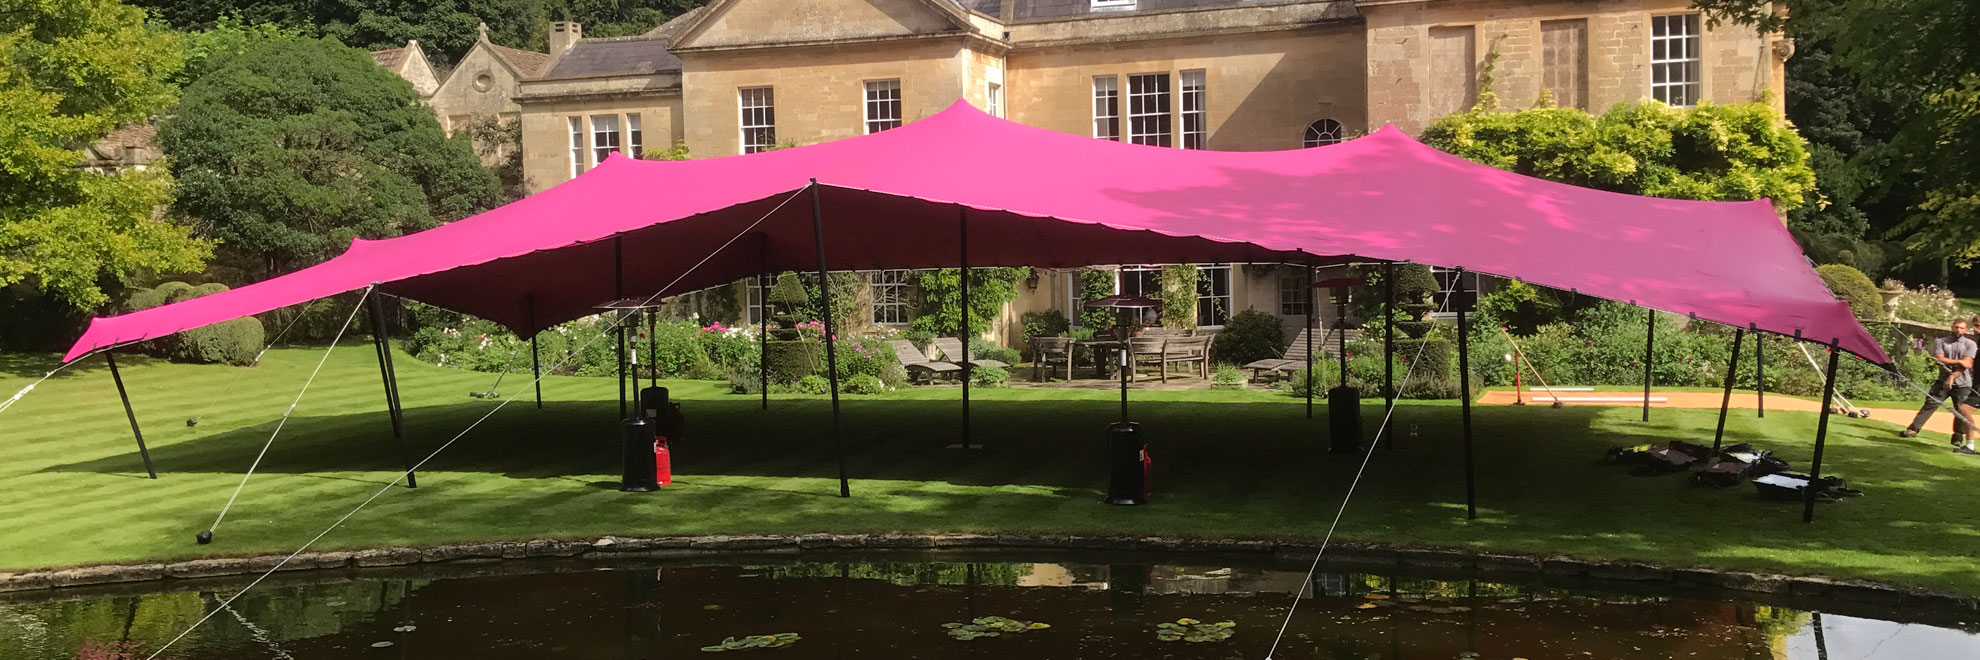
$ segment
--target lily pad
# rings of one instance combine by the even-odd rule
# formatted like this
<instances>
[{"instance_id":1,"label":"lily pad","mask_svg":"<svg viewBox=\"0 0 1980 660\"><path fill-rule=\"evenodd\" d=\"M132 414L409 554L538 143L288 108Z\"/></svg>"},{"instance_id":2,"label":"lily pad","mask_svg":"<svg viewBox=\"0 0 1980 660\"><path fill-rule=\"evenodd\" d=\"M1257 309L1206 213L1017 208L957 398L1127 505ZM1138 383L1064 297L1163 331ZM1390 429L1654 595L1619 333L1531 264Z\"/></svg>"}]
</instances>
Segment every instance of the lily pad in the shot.
<instances>
[{"instance_id":1,"label":"lily pad","mask_svg":"<svg viewBox=\"0 0 1980 660\"><path fill-rule=\"evenodd\" d=\"M717 652L761 648L777 648L792 645L801 639L797 633L776 633L765 635L753 635L738 639L732 636L725 638L721 644L701 647L701 650L707 652Z\"/></svg>"},{"instance_id":2,"label":"lily pad","mask_svg":"<svg viewBox=\"0 0 1980 660\"><path fill-rule=\"evenodd\" d=\"M393 628L393 632L405 633L415 631L417 626L409 625L404 625Z\"/></svg>"},{"instance_id":3,"label":"lily pad","mask_svg":"<svg viewBox=\"0 0 1980 660\"><path fill-rule=\"evenodd\" d=\"M1000 616L987 616L973 619L967 624L953 622L941 624L949 636L960 641L966 641L986 637L997 637L1007 633L1013 634L1050 628L1049 624L1037 622L1022 621Z\"/></svg>"},{"instance_id":4,"label":"lily pad","mask_svg":"<svg viewBox=\"0 0 1980 660\"><path fill-rule=\"evenodd\" d=\"M1229 639L1235 632L1235 623L1229 620L1212 623L1207 623L1191 618L1182 618L1173 623L1165 622L1157 625L1156 636L1159 641L1181 641L1193 643L1215 642Z\"/></svg>"},{"instance_id":5,"label":"lily pad","mask_svg":"<svg viewBox=\"0 0 1980 660\"><path fill-rule=\"evenodd\" d=\"M394 642L388 641L379 641L371 644L371 647L376 648L384 648L389 647L394 645Z\"/></svg>"}]
</instances>

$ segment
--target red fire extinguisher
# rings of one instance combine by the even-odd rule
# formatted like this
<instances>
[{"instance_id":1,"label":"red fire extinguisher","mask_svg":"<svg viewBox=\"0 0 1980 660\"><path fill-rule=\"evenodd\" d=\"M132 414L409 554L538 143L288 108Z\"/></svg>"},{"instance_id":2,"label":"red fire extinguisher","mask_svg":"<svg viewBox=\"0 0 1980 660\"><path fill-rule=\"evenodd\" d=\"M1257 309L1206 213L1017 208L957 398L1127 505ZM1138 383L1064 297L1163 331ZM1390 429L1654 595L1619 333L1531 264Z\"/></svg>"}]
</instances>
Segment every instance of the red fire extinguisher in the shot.
<instances>
[{"instance_id":1,"label":"red fire extinguisher","mask_svg":"<svg viewBox=\"0 0 1980 660\"><path fill-rule=\"evenodd\" d=\"M1144 472L1144 498L1152 498L1152 459L1148 452L1145 444L1141 450L1141 461Z\"/></svg>"},{"instance_id":2,"label":"red fire extinguisher","mask_svg":"<svg viewBox=\"0 0 1980 660\"><path fill-rule=\"evenodd\" d=\"M664 436L658 436L654 445L656 483L661 486L671 485L671 462L668 444L668 439Z\"/></svg>"}]
</instances>

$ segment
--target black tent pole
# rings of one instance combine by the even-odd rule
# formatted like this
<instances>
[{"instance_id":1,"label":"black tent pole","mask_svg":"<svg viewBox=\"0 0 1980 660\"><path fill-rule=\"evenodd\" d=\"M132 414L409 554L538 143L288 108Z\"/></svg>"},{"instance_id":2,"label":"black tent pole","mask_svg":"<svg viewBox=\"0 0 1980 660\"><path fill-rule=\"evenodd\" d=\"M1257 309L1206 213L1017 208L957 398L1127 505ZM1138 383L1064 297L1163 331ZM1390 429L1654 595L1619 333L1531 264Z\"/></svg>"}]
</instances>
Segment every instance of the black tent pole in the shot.
<instances>
[{"instance_id":1,"label":"black tent pole","mask_svg":"<svg viewBox=\"0 0 1980 660\"><path fill-rule=\"evenodd\" d=\"M1463 301L1461 296L1455 303L1458 326L1458 351L1460 366L1462 435L1464 456L1467 519L1476 519L1473 436L1471 418L1471 400L1470 377L1468 365L1468 323ZM1459 268L1455 273L1458 291L1462 291L1464 270Z\"/></svg>"},{"instance_id":2,"label":"black tent pole","mask_svg":"<svg viewBox=\"0 0 1980 660\"><path fill-rule=\"evenodd\" d=\"M1757 417L1764 418L1764 356L1763 335L1757 330L1757 324L1753 324L1749 326L1753 332L1755 339L1756 387L1756 409Z\"/></svg>"},{"instance_id":3,"label":"black tent pole","mask_svg":"<svg viewBox=\"0 0 1980 660\"><path fill-rule=\"evenodd\" d=\"M1653 372L1654 337L1656 313L1654 309L1646 308L1647 316L1646 348L1644 358L1644 381L1641 421L1649 422L1650 410L1650 396Z\"/></svg>"},{"instance_id":4,"label":"black tent pole","mask_svg":"<svg viewBox=\"0 0 1980 660\"><path fill-rule=\"evenodd\" d=\"M1841 352L1839 348L1839 339L1832 339L1829 349L1829 357L1824 389L1822 408L1819 414L1815 447L1809 475L1809 483L1804 489L1804 508L1803 519L1804 523L1812 523L1816 496L1821 480L1821 469L1831 408L1833 401L1838 363Z\"/></svg>"},{"instance_id":5,"label":"black tent pole","mask_svg":"<svg viewBox=\"0 0 1980 660\"><path fill-rule=\"evenodd\" d=\"M397 387L395 368L391 354L390 337L385 318L382 298L374 289L370 299L370 313L375 347L379 357L382 377L387 396L388 409L395 438L398 442L402 456L402 461L406 467L407 484L409 488L417 488L416 475L413 470L414 466L403 430L403 404Z\"/></svg>"},{"instance_id":6,"label":"black tent pole","mask_svg":"<svg viewBox=\"0 0 1980 660\"><path fill-rule=\"evenodd\" d=\"M619 415L620 420L627 419L627 390L626 383L628 342L625 329L627 318L626 312L622 309L613 311L615 325ZM624 279L622 238L615 237L613 245L615 285L615 303L623 302L624 298Z\"/></svg>"},{"instance_id":7,"label":"black tent pole","mask_svg":"<svg viewBox=\"0 0 1980 660\"><path fill-rule=\"evenodd\" d=\"M542 409L541 384L542 374L540 365L539 346L538 340L542 329L535 326L534 302L533 294L528 294L525 299L529 325L532 329L533 333L530 339L532 365L533 385L535 392L535 402L538 409Z\"/></svg>"},{"instance_id":8,"label":"black tent pole","mask_svg":"<svg viewBox=\"0 0 1980 660\"><path fill-rule=\"evenodd\" d=\"M756 282L759 312L760 329L759 338L759 382L761 409L768 410L768 387L767 380L768 374L767 343L770 314L769 288L767 283L768 267L768 241L767 234L758 232L759 250L759 271Z\"/></svg>"},{"instance_id":9,"label":"black tent pole","mask_svg":"<svg viewBox=\"0 0 1980 660\"><path fill-rule=\"evenodd\" d=\"M1730 402L1730 396L1734 386L1736 368L1739 358L1740 350L1743 344L1744 329L1735 329L1735 335L1732 342L1732 349L1725 379L1721 410L1719 414L1717 428L1714 439L1713 456L1717 456L1721 448Z\"/></svg>"},{"instance_id":10,"label":"black tent pole","mask_svg":"<svg viewBox=\"0 0 1980 660\"><path fill-rule=\"evenodd\" d=\"M831 395L833 438L837 458L841 497L851 497L847 479L843 449L839 385L837 378L834 327L831 300L831 286L826 258L822 218L822 204L821 193L816 179L810 179L813 211L814 237L818 260L817 264L828 366L828 381Z\"/></svg>"},{"instance_id":11,"label":"black tent pole","mask_svg":"<svg viewBox=\"0 0 1980 660\"><path fill-rule=\"evenodd\" d=\"M1305 343L1306 363L1304 367L1305 411L1306 418L1311 419L1313 415L1313 397L1314 381L1312 372L1313 366L1312 350L1313 344L1311 333L1315 326L1315 309L1317 305L1317 296L1313 285L1317 280L1315 267L1309 256L1307 263L1305 290L1308 299L1306 307L1306 326L1303 334Z\"/></svg>"},{"instance_id":12,"label":"black tent pole","mask_svg":"<svg viewBox=\"0 0 1980 660\"><path fill-rule=\"evenodd\" d=\"M114 350L105 350L104 353L136 441L143 461L149 477L154 480L158 478L135 416L134 411L117 366L114 359Z\"/></svg>"},{"instance_id":13,"label":"black tent pole","mask_svg":"<svg viewBox=\"0 0 1980 660\"><path fill-rule=\"evenodd\" d=\"M1390 415L1394 407L1396 394L1393 370L1395 338L1395 325L1394 262L1385 262L1383 272L1385 303L1384 373L1385 379L1385 415ZM1389 431L1385 422L1381 427L1377 442L1383 443L1386 449L1393 450L1393 435Z\"/></svg>"},{"instance_id":14,"label":"black tent pole","mask_svg":"<svg viewBox=\"0 0 1980 660\"><path fill-rule=\"evenodd\" d=\"M653 387L658 387L658 371L659 365L657 359L657 310L646 309L649 345L649 362L653 368L649 374L649 384Z\"/></svg>"},{"instance_id":15,"label":"black tent pole","mask_svg":"<svg viewBox=\"0 0 1980 660\"><path fill-rule=\"evenodd\" d=\"M970 271L968 245L967 207L959 207L960 301L959 337L962 353L962 413L963 449L971 449L972 439L970 417L970 383L973 365L970 359L970 346L971 334L969 320L970 307L969 284Z\"/></svg>"}]
</instances>

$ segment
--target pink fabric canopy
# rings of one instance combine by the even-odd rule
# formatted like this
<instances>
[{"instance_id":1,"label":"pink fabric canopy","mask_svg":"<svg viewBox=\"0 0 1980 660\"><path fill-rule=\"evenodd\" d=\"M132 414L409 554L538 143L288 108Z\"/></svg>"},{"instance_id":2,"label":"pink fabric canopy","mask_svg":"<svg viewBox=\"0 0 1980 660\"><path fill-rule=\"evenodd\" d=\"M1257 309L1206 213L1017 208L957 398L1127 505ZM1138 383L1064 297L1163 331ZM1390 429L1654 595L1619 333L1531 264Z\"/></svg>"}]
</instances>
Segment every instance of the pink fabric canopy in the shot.
<instances>
[{"instance_id":1,"label":"pink fabric canopy","mask_svg":"<svg viewBox=\"0 0 1980 660\"><path fill-rule=\"evenodd\" d=\"M672 295L768 272L816 269L809 181L816 179L830 269L957 267L959 218L968 215L971 266L1042 266L1195 262L1326 263L1358 258L1459 267L1728 324L1830 343L1879 364L1890 362L1879 346L1815 274L1767 202L1700 202L1638 197L1544 181L1475 164L1418 143L1392 127L1330 147L1278 152L1189 151L1102 141L1006 122L960 102L935 116L883 133L764 154L677 162L646 162L616 156L564 185L471 218L393 240L355 241L346 253L320 265L222 293L93 322L64 358L375 285L383 291L493 320L526 334L585 314L615 298Z\"/></svg>"}]
</instances>

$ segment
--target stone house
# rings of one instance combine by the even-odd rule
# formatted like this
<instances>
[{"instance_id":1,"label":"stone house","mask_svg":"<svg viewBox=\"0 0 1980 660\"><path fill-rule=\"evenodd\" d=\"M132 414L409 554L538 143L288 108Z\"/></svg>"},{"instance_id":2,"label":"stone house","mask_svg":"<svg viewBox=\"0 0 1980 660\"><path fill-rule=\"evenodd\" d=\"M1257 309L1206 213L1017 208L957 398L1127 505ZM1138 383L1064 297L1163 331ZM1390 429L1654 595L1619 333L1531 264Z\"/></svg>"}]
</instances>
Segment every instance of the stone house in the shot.
<instances>
[{"instance_id":1,"label":"stone house","mask_svg":"<svg viewBox=\"0 0 1980 660\"><path fill-rule=\"evenodd\" d=\"M407 80L423 98L429 97L440 87L441 83L435 69L416 40L409 40L404 47L371 51L373 58L381 67Z\"/></svg>"},{"instance_id":2,"label":"stone house","mask_svg":"<svg viewBox=\"0 0 1980 660\"><path fill-rule=\"evenodd\" d=\"M1780 108L1784 61L1793 50L1782 37L1732 25L1709 26L1687 0L717 0L637 37L585 40L576 24L553 25L548 68L518 87L524 170L533 192L567 181L616 151L635 156L681 142L698 158L750 153L788 143L807 144L886 130L932 114L959 99L1020 123L1081 135L1184 149L1267 150L1325 146L1390 123L1410 133L1474 103L1487 65L1503 108L1531 107L1545 94L1561 106L1600 111L1618 103L1654 98L1675 105L1767 101ZM1303 268L1204 263L1198 322L1214 328L1236 310L1255 309L1279 315L1288 327L1303 324L1307 293ZM990 335L1010 342L1025 311L1052 309L1077 313L1076 275L1045 271L1027 284ZM911 314L912 278L902 272L871 273L863 299L870 329L898 326ZM1152 285L1150 268L1117 268L1117 290L1137 293ZM1330 326L1332 305L1319 310Z\"/></svg>"}]
</instances>

